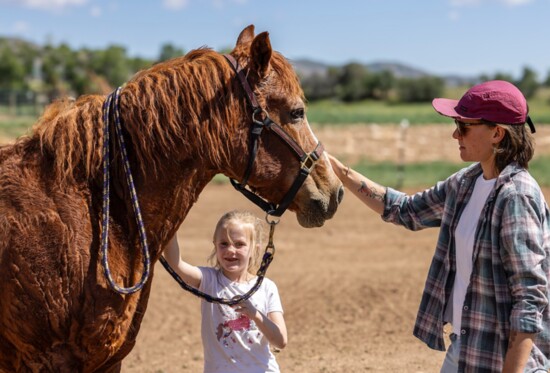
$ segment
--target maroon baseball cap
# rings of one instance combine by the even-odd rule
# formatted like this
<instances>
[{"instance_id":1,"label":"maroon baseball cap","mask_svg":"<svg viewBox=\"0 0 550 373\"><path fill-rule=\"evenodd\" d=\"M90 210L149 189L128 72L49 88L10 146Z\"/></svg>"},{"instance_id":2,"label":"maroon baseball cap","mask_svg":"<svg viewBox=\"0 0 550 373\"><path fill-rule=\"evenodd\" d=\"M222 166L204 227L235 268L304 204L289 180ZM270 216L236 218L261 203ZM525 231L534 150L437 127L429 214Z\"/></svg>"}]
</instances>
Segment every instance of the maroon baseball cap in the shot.
<instances>
[{"instance_id":1,"label":"maroon baseball cap","mask_svg":"<svg viewBox=\"0 0 550 373\"><path fill-rule=\"evenodd\" d=\"M433 107L439 114L456 119L469 120L483 120L496 123L521 125L527 122L533 134L536 130L533 123L528 114L528 106L525 98L519 89L509 82L500 80L493 80L476 85L471 88L464 94L460 100L456 100L443 98L437 98L432 101Z\"/></svg>"}]
</instances>

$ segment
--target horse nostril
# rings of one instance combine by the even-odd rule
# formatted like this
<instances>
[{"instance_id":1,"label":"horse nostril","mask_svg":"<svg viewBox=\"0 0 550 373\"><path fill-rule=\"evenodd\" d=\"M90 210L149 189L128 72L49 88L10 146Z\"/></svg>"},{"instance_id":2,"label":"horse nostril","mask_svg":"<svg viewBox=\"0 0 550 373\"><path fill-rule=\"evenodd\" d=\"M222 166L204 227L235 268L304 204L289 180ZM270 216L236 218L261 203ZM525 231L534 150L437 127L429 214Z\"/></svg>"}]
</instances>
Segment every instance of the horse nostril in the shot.
<instances>
[{"instance_id":1,"label":"horse nostril","mask_svg":"<svg viewBox=\"0 0 550 373\"><path fill-rule=\"evenodd\" d=\"M338 192L338 196L337 199L339 205L343 199L344 195L344 187L342 186L341 185Z\"/></svg>"}]
</instances>

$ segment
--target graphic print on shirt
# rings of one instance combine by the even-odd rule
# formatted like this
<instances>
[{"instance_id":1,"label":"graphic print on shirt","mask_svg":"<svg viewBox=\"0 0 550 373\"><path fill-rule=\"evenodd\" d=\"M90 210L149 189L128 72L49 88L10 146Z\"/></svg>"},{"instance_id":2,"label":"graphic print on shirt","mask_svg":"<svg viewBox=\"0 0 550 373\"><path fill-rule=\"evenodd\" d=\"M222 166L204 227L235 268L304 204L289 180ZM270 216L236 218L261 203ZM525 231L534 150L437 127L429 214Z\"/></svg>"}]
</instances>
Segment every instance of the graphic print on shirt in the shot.
<instances>
[{"instance_id":1,"label":"graphic print on shirt","mask_svg":"<svg viewBox=\"0 0 550 373\"><path fill-rule=\"evenodd\" d=\"M250 345L259 344L262 336L256 325L249 317L234 310L230 307L222 304L217 304L220 313L223 319L222 323L218 324L216 332L217 339L221 342L224 347L229 348L233 347L238 342L235 336L236 332L240 335L240 339L244 342ZM226 297L227 293L221 296Z\"/></svg>"}]
</instances>

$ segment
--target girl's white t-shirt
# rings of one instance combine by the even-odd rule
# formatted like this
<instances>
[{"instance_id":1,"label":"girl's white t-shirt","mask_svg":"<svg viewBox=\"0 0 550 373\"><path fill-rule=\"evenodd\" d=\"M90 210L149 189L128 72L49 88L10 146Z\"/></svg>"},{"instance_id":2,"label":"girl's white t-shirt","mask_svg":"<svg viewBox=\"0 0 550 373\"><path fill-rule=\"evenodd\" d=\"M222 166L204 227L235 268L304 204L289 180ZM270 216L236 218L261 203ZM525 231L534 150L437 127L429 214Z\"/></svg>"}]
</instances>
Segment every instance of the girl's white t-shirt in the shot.
<instances>
[{"instance_id":1,"label":"girl's white t-shirt","mask_svg":"<svg viewBox=\"0 0 550 373\"><path fill-rule=\"evenodd\" d=\"M479 220L487 199L495 184L496 179L485 180L481 174L476 181L471 197L464 209L461 215L455 231L456 265L456 274L452 294L453 300L452 329L455 334L460 335L462 311L466 294L470 281L473 265L473 249L475 242L475 235Z\"/></svg>"},{"instance_id":2,"label":"girl's white t-shirt","mask_svg":"<svg viewBox=\"0 0 550 373\"><path fill-rule=\"evenodd\" d=\"M204 373L252 373L281 372L267 340L252 320L228 306L201 300L201 329L204 354ZM213 296L231 299L238 295L242 295L252 288L256 281L256 277L246 283L238 283L230 281L221 271L211 267L199 267L202 273L202 278L199 290ZM275 283L265 277L260 287L250 299L254 306L265 315L271 312L283 312L279 295Z\"/></svg>"}]
</instances>

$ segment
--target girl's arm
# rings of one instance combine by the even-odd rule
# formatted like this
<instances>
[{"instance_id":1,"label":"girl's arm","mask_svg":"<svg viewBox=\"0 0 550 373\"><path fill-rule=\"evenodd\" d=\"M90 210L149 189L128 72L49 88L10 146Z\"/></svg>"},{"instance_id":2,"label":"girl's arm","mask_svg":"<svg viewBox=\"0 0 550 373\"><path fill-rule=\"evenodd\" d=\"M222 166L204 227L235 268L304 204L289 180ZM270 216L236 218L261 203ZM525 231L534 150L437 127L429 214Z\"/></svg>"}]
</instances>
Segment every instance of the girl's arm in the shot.
<instances>
[{"instance_id":1,"label":"girl's arm","mask_svg":"<svg viewBox=\"0 0 550 373\"><path fill-rule=\"evenodd\" d=\"M169 242L165 248L163 254L166 260L172 269L188 284L193 287L198 288L201 282L202 278L202 273L198 267L189 264L182 260L180 256L179 247L177 240L177 234L175 234Z\"/></svg>"},{"instance_id":2,"label":"girl's arm","mask_svg":"<svg viewBox=\"0 0 550 373\"><path fill-rule=\"evenodd\" d=\"M287 345L287 331L285 321L282 312L270 312L267 316L257 310L251 302L248 300L233 306L236 311L246 315L252 320L253 320L263 334L272 346L282 350Z\"/></svg>"}]
</instances>

